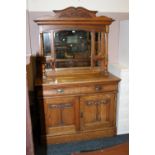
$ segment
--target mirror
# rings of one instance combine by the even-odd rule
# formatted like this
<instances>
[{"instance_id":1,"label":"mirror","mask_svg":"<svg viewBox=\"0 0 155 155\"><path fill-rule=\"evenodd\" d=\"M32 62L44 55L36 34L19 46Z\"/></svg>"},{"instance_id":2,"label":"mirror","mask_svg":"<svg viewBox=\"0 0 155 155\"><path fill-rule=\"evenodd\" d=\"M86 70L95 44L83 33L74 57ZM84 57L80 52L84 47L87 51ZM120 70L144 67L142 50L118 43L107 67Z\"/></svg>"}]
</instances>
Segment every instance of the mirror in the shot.
<instances>
[{"instance_id":1,"label":"mirror","mask_svg":"<svg viewBox=\"0 0 155 155\"><path fill-rule=\"evenodd\" d=\"M91 53L90 49L90 32L79 30L62 30L64 31L59 31L54 33L54 41L55 53L57 61L56 64L56 68L67 67L83 67L90 66L90 57Z\"/></svg>"},{"instance_id":2,"label":"mirror","mask_svg":"<svg viewBox=\"0 0 155 155\"><path fill-rule=\"evenodd\" d=\"M94 56L98 54L100 51L100 42L101 44L100 37L100 32L98 32L94 33L94 37L92 37L92 32L81 30L60 30L62 31L57 31L53 33L45 32L43 34L43 45L44 55L47 56L51 56L51 50L53 50L54 48L55 68L59 68L78 67L87 67L91 66L91 60L92 44L94 44L94 48L93 53L94 51ZM92 63L94 63L94 66L98 66L100 64L97 61ZM53 45L51 45L52 43L51 38L54 38ZM50 63L47 64L48 68L52 68L50 66ZM52 37L49 35L53 35ZM93 40L91 39L94 38Z\"/></svg>"},{"instance_id":3,"label":"mirror","mask_svg":"<svg viewBox=\"0 0 155 155\"><path fill-rule=\"evenodd\" d=\"M50 37L50 33L46 32L44 32L43 35L43 47L44 55L46 56L50 56L51 54L51 44Z\"/></svg>"}]
</instances>

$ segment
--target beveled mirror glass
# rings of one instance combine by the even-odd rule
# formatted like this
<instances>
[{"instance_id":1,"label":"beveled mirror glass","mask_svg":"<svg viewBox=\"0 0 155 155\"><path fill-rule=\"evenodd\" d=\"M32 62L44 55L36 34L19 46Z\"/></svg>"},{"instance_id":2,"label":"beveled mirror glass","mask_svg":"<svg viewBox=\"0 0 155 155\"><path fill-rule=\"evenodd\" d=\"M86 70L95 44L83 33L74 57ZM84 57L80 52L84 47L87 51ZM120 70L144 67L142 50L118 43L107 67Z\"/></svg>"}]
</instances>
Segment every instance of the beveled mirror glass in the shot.
<instances>
[{"instance_id":1,"label":"beveled mirror glass","mask_svg":"<svg viewBox=\"0 0 155 155\"><path fill-rule=\"evenodd\" d=\"M44 56L50 56L51 54L51 44L50 37L50 33L46 32L44 32L43 35L43 46Z\"/></svg>"}]
</instances>

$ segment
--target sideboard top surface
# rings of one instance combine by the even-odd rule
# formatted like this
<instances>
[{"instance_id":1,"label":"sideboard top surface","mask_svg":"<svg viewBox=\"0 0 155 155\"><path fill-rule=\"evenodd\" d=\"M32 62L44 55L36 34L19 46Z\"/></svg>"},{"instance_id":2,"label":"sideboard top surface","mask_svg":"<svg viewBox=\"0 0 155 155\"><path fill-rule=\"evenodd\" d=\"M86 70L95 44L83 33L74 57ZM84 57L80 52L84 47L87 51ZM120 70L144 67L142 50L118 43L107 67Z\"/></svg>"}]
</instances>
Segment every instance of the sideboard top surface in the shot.
<instances>
[{"instance_id":1,"label":"sideboard top surface","mask_svg":"<svg viewBox=\"0 0 155 155\"><path fill-rule=\"evenodd\" d=\"M93 74L88 74L69 76L71 75L67 76L59 76L52 78L54 77L49 77L45 79L36 79L35 84L37 86L42 86L40 85L46 86L51 85L55 86L60 85L66 85L71 84L73 85L80 84L84 85L83 84L95 83L100 82L104 84L105 82L105 84L111 82L119 82L120 80L119 78L111 74L110 74L107 76L103 75L99 73L95 73Z\"/></svg>"}]
</instances>

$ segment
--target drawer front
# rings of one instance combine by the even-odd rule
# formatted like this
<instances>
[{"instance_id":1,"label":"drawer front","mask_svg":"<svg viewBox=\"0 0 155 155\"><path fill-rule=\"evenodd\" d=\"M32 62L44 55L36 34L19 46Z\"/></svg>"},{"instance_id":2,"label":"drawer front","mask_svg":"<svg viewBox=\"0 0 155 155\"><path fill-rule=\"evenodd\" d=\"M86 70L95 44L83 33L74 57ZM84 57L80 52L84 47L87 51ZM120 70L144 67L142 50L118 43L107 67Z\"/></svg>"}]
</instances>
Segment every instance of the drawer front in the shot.
<instances>
[{"instance_id":1,"label":"drawer front","mask_svg":"<svg viewBox=\"0 0 155 155\"><path fill-rule=\"evenodd\" d=\"M44 97L59 95L57 96L62 95L72 95L92 93L99 93L109 91L113 91L117 90L117 84L111 84L107 85L99 84L95 84L97 85L83 86L67 87L63 88L59 87L61 88L51 88L49 87L48 89L38 90L38 96L46 96Z\"/></svg>"}]
</instances>

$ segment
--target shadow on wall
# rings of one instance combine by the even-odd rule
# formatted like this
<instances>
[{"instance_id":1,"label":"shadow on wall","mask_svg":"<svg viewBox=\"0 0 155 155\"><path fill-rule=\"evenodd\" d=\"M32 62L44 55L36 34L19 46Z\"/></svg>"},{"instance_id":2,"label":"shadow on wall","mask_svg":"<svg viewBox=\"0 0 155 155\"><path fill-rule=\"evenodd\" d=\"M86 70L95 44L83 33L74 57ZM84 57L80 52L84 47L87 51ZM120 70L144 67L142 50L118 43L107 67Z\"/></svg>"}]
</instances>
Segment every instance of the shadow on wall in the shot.
<instances>
[{"instance_id":1,"label":"shadow on wall","mask_svg":"<svg viewBox=\"0 0 155 155\"><path fill-rule=\"evenodd\" d=\"M34 149L35 155L47 155L47 148L46 143L41 143L41 130L46 130L42 128L40 127L46 125L41 125L40 120L40 113L41 113L39 109L39 105L41 102L37 100L36 101L34 90L34 78L36 74L35 68L36 66L36 57L28 56L26 58L26 75L28 88L29 106L30 114L32 125L32 136L34 147ZM40 109L44 111L43 107Z\"/></svg>"}]
</instances>

